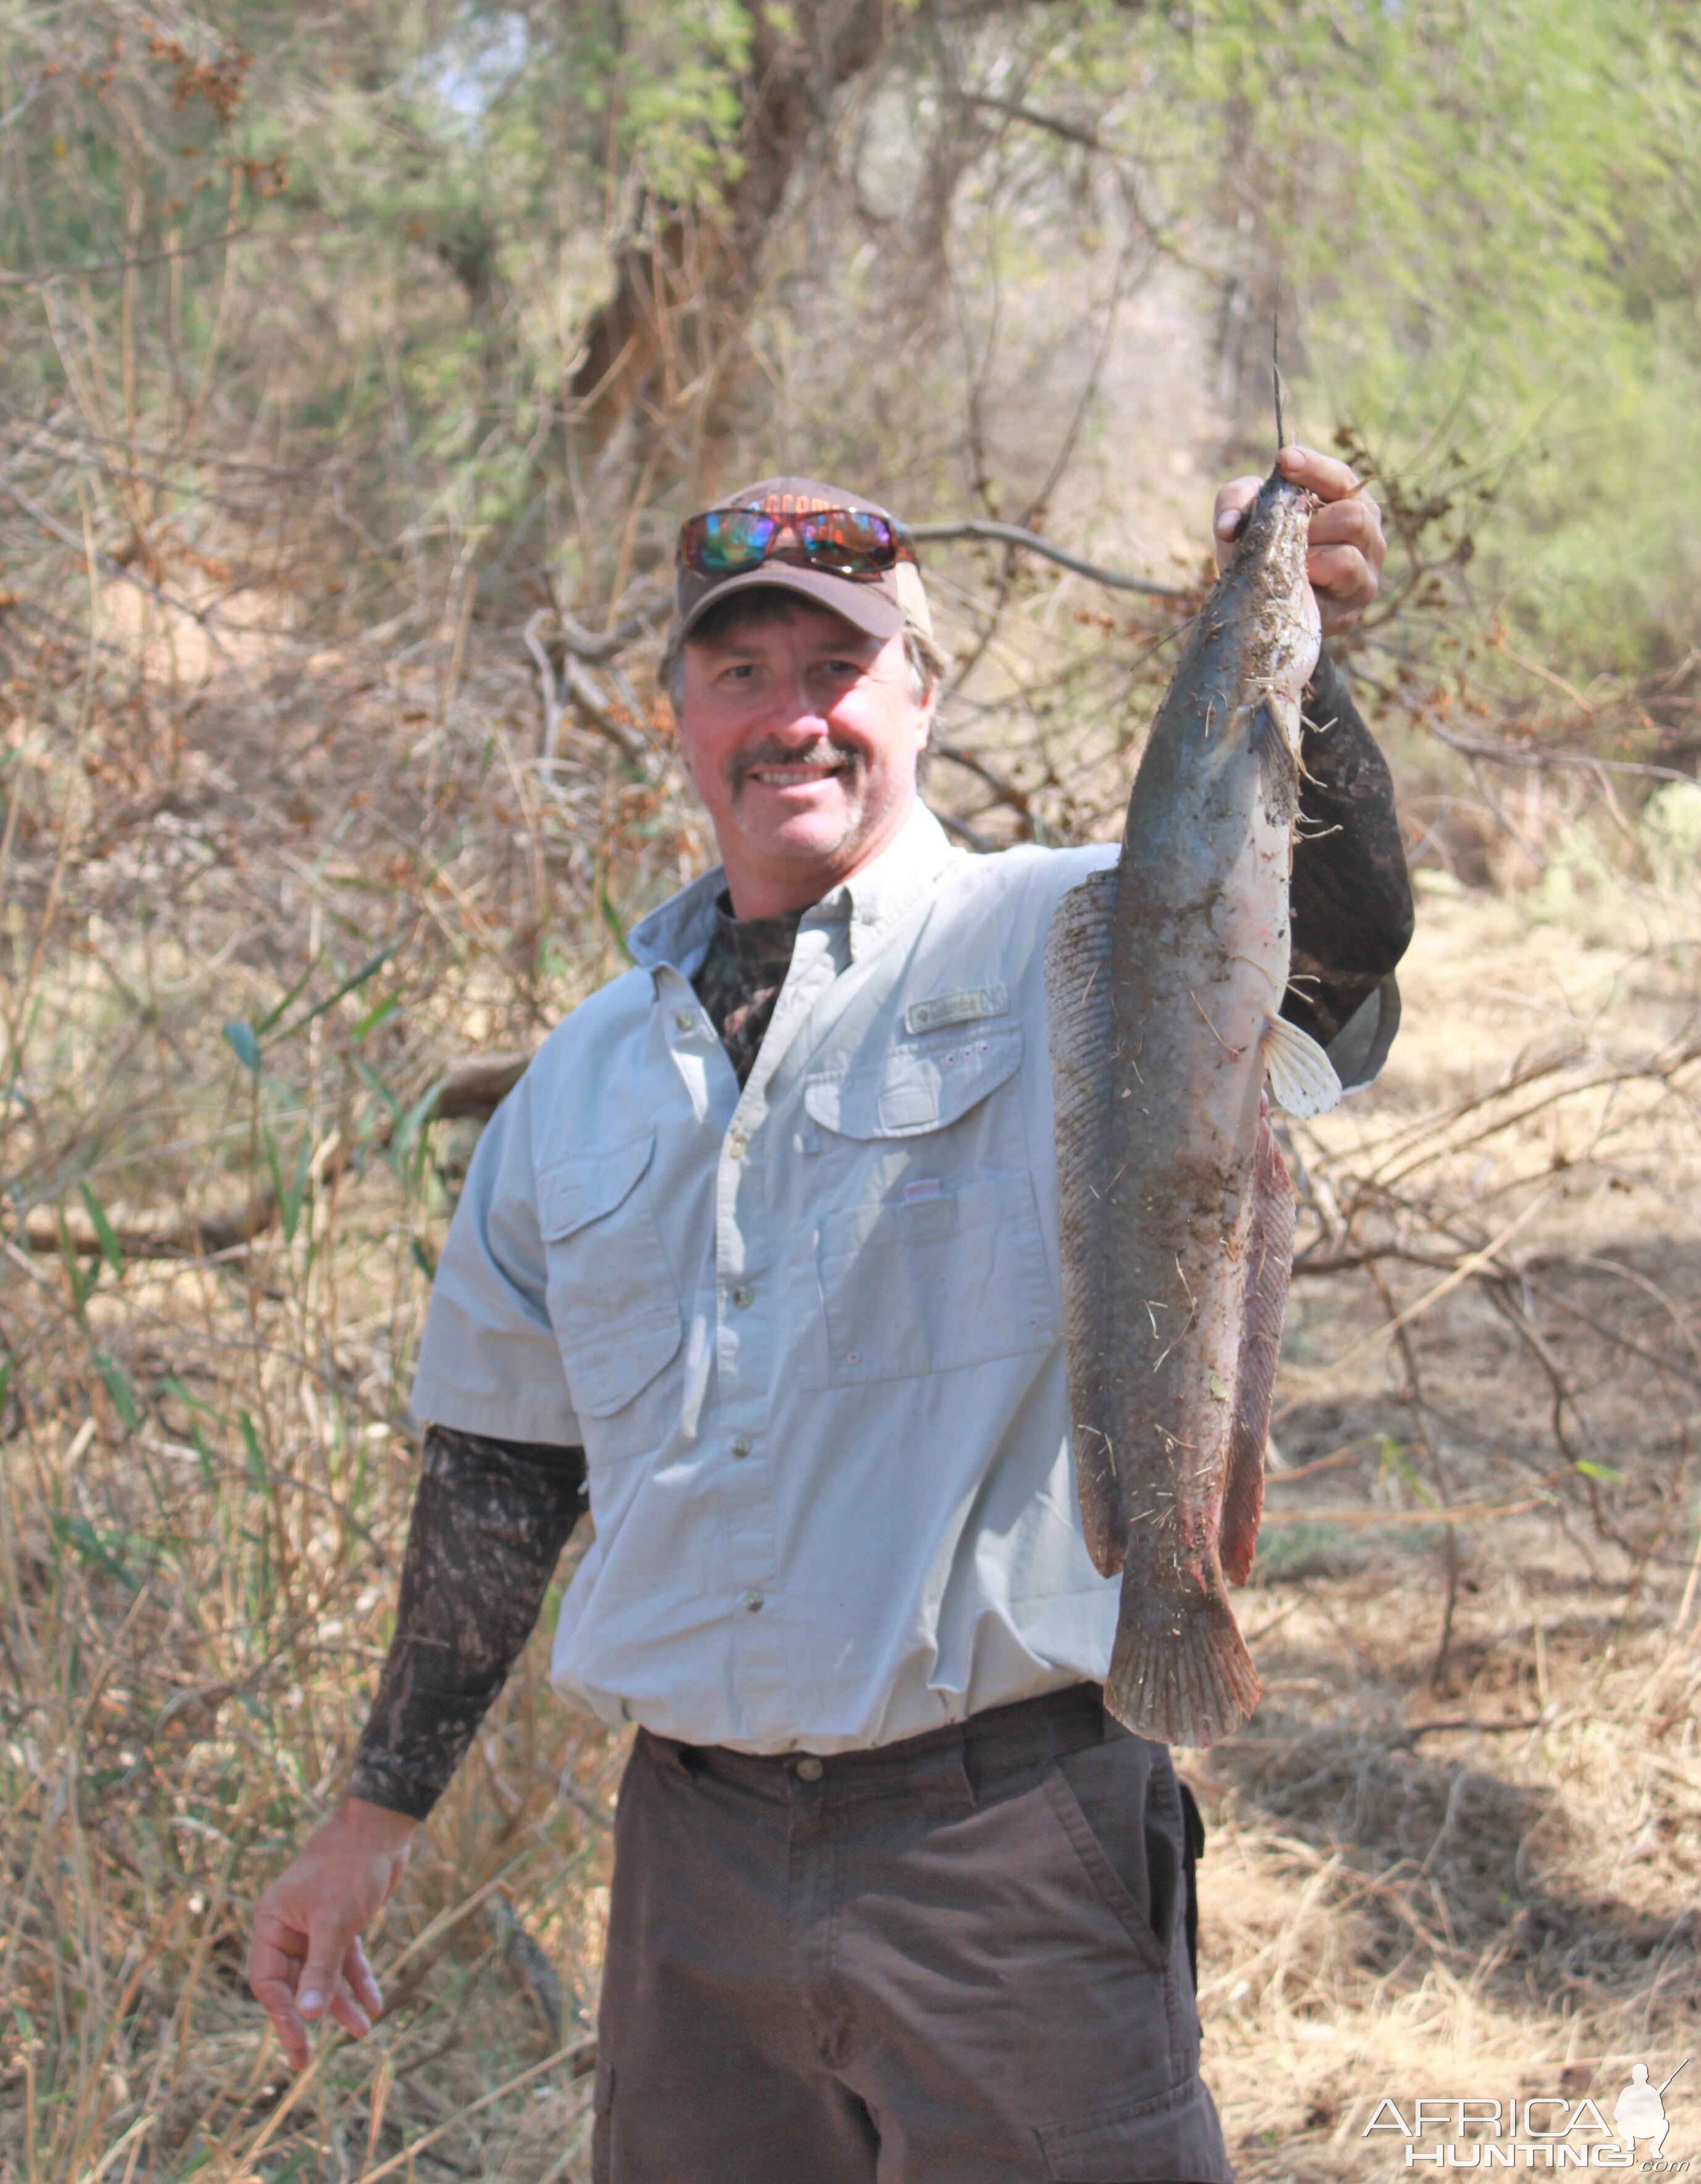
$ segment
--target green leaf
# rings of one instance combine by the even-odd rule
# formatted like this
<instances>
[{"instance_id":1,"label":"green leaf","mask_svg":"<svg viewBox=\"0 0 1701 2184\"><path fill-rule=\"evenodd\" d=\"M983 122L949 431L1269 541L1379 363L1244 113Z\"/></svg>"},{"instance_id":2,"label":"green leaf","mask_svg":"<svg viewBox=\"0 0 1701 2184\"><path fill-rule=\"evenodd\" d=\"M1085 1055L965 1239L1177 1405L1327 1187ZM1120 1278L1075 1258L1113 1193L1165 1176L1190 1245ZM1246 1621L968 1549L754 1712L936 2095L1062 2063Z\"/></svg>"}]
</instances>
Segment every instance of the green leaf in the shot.
<instances>
[{"instance_id":1,"label":"green leaf","mask_svg":"<svg viewBox=\"0 0 1701 2184\"><path fill-rule=\"evenodd\" d=\"M327 999L314 1006L296 1020L281 1037L292 1036L332 1008L342 999L365 983L395 953L405 935L398 935L357 971L343 981Z\"/></svg>"},{"instance_id":2,"label":"green leaf","mask_svg":"<svg viewBox=\"0 0 1701 2184\"><path fill-rule=\"evenodd\" d=\"M281 1171L275 1139L269 1129L264 1137L266 1156L279 1212L280 1224L286 1243L292 1245L304 1199L311 1166L313 1150L311 1133L304 1131L299 1141L292 1181L286 1184Z\"/></svg>"},{"instance_id":3,"label":"green leaf","mask_svg":"<svg viewBox=\"0 0 1701 2184\"><path fill-rule=\"evenodd\" d=\"M1620 1469L1591 1460L1581 1459L1575 1462L1574 1469L1585 1477L1616 1485L1622 1485L1626 1476Z\"/></svg>"},{"instance_id":4,"label":"green leaf","mask_svg":"<svg viewBox=\"0 0 1701 2184\"><path fill-rule=\"evenodd\" d=\"M250 1483L258 1492L265 1493L270 1490L270 1481L267 1465L252 1418L247 1411L239 1413L238 1424L244 1446L247 1470Z\"/></svg>"},{"instance_id":5,"label":"green leaf","mask_svg":"<svg viewBox=\"0 0 1701 2184\"><path fill-rule=\"evenodd\" d=\"M318 959L316 956L309 961L295 983L290 987L275 1007L259 1021L255 1028L258 1034L263 1037L278 1022L305 987L317 965Z\"/></svg>"},{"instance_id":6,"label":"green leaf","mask_svg":"<svg viewBox=\"0 0 1701 2184\"><path fill-rule=\"evenodd\" d=\"M164 1376L158 1384L158 1392L171 1396L188 1407L215 1418L223 1416L216 1409L190 1392L181 1381L175 1376Z\"/></svg>"},{"instance_id":7,"label":"green leaf","mask_svg":"<svg viewBox=\"0 0 1701 2184\"><path fill-rule=\"evenodd\" d=\"M351 1043L357 1043L364 1039L371 1032L399 1011L403 1005L399 995L392 994L381 1001L356 1023L349 1034Z\"/></svg>"},{"instance_id":8,"label":"green leaf","mask_svg":"<svg viewBox=\"0 0 1701 2184\"><path fill-rule=\"evenodd\" d=\"M85 1180L79 1184L80 1191L106 1262L115 1277L121 1275L123 1262L121 1248L102 1202Z\"/></svg>"},{"instance_id":9,"label":"green leaf","mask_svg":"<svg viewBox=\"0 0 1701 2184\"><path fill-rule=\"evenodd\" d=\"M409 1238L410 1252L415 1264L429 1283L435 1280L436 1260L428 1247L420 1237L414 1235Z\"/></svg>"},{"instance_id":10,"label":"green leaf","mask_svg":"<svg viewBox=\"0 0 1701 2184\"><path fill-rule=\"evenodd\" d=\"M227 1021L223 1027L223 1035L242 1064L253 1077L258 1078L261 1067L260 1050L253 1027L247 1020Z\"/></svg>"},{"instance_id":11,"label":"green leaf","mask_svg":"<svg viewBox=\"0 0 1701 2184\"><path fill-rule=\"evenodd\" d=\"M399 1120L403 1113L401 1103L395 1095L371 1067L357 1056L350 1056L351 1065L359 1077L383 1102L392 1118Z\"/></svg>"},{"instance_id":12,"label":"green leaf","mask_svg":"<svg viewBox=\"0 0 1701 2184\"><path fill-rule=\"evenodd\" d=\"M84 1518L58 1517L51 1519L51 1529L74 1550L85 1566L100 1571L131 1592L139 1591L141 1581Z\"/></svg>"},{"instance_id":13,"label":"green leaf","mask_svg":"<svg viewBox=\"0 0 1701 2184\"><path fill-rule=\"evenodd\" d=\"M126 1430L133 1431L141 1421L141 1410L123 1369L109 1353L97 1351L94 1360L97 1372Z\"/></svg>"},{"instance_id":14,"label":"green leaf","mask_svg":"<svg viewBox=\"0 0 1701 2184\"><path fill-rule=\"evenodd\" d=\"M633 961L626 937L626 928L611 899L605 883L599 883L598 893L598 906L604 923L621 952L629 962Z\"/></svg>"},{"instance_id":15,"label":"green leaf","mask_svg":"<svg viewBox=\"0 0 1701 2184\"><path fill-rule=\"evenodd\" d=\"M434 1113L441 1089L441 1084L433 1084L409 1108L396 1128L391 1144L390 1151L392 1161L398 1163L403 1161Z\"/></svg>"}]
</instances>

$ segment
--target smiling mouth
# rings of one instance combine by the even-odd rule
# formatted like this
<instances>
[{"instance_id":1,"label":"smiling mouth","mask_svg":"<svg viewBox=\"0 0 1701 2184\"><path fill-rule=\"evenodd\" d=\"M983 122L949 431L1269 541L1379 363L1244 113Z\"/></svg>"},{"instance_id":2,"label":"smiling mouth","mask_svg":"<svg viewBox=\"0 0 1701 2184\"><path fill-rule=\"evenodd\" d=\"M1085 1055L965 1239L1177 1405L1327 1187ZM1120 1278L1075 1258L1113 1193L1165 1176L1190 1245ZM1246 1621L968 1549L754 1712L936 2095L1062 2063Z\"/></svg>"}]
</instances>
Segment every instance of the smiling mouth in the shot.
<instances>
[{"instance_id":1,"label":"smiling mouth","mask_svg":"<svg viewBox=\"0 0 1701 2184\"><path fill-rule=\"evenodd\" d=\"M787 766L764 766L749 769L745 779L772 787L802 785L837 777L852 771L852 761L845 760L828 765L815 763L802 763Z\"/></svg>"}]
</instances>

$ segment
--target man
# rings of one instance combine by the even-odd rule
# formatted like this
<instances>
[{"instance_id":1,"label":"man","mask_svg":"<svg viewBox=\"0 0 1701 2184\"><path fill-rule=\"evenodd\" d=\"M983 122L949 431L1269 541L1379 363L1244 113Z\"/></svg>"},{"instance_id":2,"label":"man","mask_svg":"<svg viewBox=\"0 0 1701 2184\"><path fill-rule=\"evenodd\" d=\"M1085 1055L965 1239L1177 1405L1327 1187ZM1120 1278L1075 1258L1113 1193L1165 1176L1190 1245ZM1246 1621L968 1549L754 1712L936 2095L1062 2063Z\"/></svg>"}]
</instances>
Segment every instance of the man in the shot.
<instances>
[{"instance_id":1,"label":"man","mask_svg":"<svg viewBox=\"0 0 1701 2184\"><path fill-rule=\"evenodd\" d=\"M639 1730L621 1791L598 2050L593 2175L606 2184L992 2184L1044 2177L1217 2184L1231 2172L1198 2064L1192 1864L1203 1836L1165 1750L1122 1731L1101 1705L1117 1601L1085 1554L1070 1469L1042 956L1056 903L1114 850L958 851L915 794L940 675L920 577L900 527L869 501L805 480L757 485L684 526L666 683L724 862L633 928L635 964L558 1028L483 1136L438 1269L413 1401L429 1427L392 1647L344 1801L258 1908L249 1978L297 2068L315 2015L364 2035L382 2005L359 1940L531 1629L586 1482L598 1534L563 1606L553 1674L573 1703ZM1294 1017L1328 1045L1346 1083L1373 1076L1392 1037L1411 907L1387 772L1326 657L1309 694L1304 822L1294 869ZM1282 468L1319 493L1309 571L1329 630L1347 627L1374 595L1383 550L1376 510L1342 465L1291 448ZM1217 536L1231 538L1256 479L1218 494Z\"/></svg>"}]
</instances>

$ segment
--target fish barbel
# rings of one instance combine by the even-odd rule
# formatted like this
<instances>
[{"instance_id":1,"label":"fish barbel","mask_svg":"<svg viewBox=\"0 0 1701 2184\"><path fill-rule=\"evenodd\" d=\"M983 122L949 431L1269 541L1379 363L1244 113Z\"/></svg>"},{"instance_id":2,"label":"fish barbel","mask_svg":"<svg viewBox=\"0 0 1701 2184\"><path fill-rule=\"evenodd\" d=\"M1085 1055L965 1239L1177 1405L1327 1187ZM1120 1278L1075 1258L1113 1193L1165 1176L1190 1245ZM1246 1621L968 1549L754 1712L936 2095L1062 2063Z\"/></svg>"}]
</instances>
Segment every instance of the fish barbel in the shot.
<instances>
[{"instance_id":1,"label":"fish barbel","mask_svg":"<svg viewBox=\"0 0 1701 2184\"><path fill-rule=\"evenodd\" d=\"M1046 971L1062 1215L1062 1256L1074 1458L1087 1542L1102 1574L1122 1573L1119 1622L1105 1701L1127 1727L1165 1743L1206 1744L1237 1728L1257 1704L1259 1684L1225 1591L1248 1577L1262 1507L1263 1457L1294 1234L1294 1195L1264 1112L1264 1089L1291 1112L1317 1113L1339 1096L1340 1083L1321 1048L1279 1015L1289 972L1289 881L1300 777L1301 697L1317 663L1321 626L1305 570L1312 498L1276 472L1263 485L1189 639L1155 720L1133 784L1119 861L1065 898L1048 941Z\"/></svg>"}]
</instances>

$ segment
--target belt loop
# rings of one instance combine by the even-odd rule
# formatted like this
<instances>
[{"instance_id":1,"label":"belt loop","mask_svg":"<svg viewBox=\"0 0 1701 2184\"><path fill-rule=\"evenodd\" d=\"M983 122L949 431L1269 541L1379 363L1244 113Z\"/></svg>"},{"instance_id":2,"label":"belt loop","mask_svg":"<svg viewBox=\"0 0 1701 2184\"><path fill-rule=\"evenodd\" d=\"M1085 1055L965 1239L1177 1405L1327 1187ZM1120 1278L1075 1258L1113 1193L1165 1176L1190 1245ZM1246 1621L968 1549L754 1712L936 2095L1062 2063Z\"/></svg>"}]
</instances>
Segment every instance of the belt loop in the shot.
<instances>
[{"instance_id":1,"label":"belt loop","mask_svg":"<svg viewBox=\"0 0 1701 2184\"><path fill-rule=\"evenodd\" d=\"M909 1790L931 1818L944 1818L973 1810L976 1795L965 1765L964 1737L959 1726L947 1741L909 1758L906 1769Z\"/></svg>"}]
</instances>

